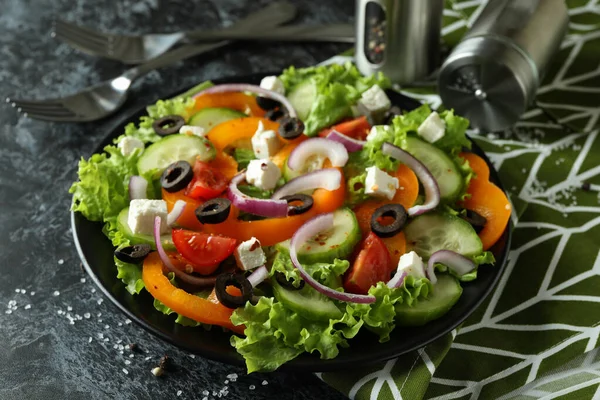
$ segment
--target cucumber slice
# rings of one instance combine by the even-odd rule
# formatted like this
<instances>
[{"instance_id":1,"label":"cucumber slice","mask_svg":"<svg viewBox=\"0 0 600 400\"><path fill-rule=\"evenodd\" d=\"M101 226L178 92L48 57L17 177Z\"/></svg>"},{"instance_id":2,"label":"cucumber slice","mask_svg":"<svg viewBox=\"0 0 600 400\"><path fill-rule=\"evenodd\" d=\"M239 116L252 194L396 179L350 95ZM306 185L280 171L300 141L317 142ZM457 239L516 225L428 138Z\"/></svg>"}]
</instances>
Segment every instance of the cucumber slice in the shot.
<instances>
[{"instance_id":1,"label":"cucumber slice","mask_svg":"<svg viewBox=\"0 0 600 400\"><path fill-rule=\"evenodd\" d=\"M156 247L153 235L134 234L131 230L128 224L128 217L129 207L125 207L119 214L117 218L117 225L120 232L130 241L131 245L140 244L147 244L151 246L153 250L156 250ZM163 246L165 250L177 251L172 240L172 236L170 234L166 234L161 236L161 241Z\"/></svg>"},{"instance_id":2,"label":"cucumber slice","mask_svg":"<svg viewBox=\"0 0 600 400\"><path fill-rule=\"evenodd\" d=\"M438 276L438 282L434 285L433 290L427 299L421 299L409 306L405 303L395 305L396 316L396 321L399 325L408 326L421 326L435 319L439 318L449 311L459 299L463 290L457 279L447 274L442 274Z\"/></svg>"},{"instance_id":3,"label":"cucumber slice","mask_svg":"<svg viewBox=\"0 0 600 400\"><path fill-rule=\"evenodd\" d=\"M309 157L304 165L300 170L296 171L290 169L287 164L287 158L283 166L282 176L286 182L292 179L305 174L311 172L322 169L324 163L327 158L320 156L314 155Z\"/></svg>"},{"instance_id":4,"label":"cucumber slice","mask_svg":"<svg viewBox=\"0 0 600 400\"><path fill-rule=\"evenodd\" d=\"M149 146L140 157L137 165L139 174L142 175L150 171L157 169L161 172L168 166L173 163L179 161L186 161L193 165L196 159L203 161L210 161L215 157L216 153L215 149L209 141L201 137L188 135L174 134L168 136L157 142Z\"/></svg>"},{"instance_id":5,"label":"cucumber slice","mask_svg":"<svg viewBox=\"0 0 600 400\"><path fill-rule=\"evenodd\" d=\"M280 285L273 279L272 281L273 293L276 299L286 307L307 319L318 321L327 321L330 319L337 319L342 317L342 311L338 308L334 302L308 285L306 285L300 290L290 290L286 289Z\"/></svg>"},{"instance_id":6,"label":"cucumber slice","mask_svg":"<svg viewBox=\"0 0 600 400\"><path fill-rule=\"evenodd\" d=\"M288 99L296 111L300 120L305 120L309 115L315 100L317 93L316 86L313 81L309 79L297 85L287 96Z\"/></svg>"},{"instance_id":7,"label":"cucumber slice","mask_svg":"<svg viewBox=\"0 0 600 400\"><path fill-rule=\"evenodd\" d=\"M352 254L354 248L361 238L361 232L355 214L348 208L344 208L334 211L334 223L332 229L326 232L321 233L318 237L310 240L302 246L298 253L299 260L304 263L331 262L336 258L346 258ZM275 248L285 254L289 254L290 239L277 244Z\"/></svg>"},{"instance_id":8,"label":"cucumber slice","mask_svg":"<svg viewBox=\"0 0 600 400\"><path fill-rule=\"evenodd\" d=\"M467 257L479 255L483 250L482 243L476 232L470 224L464 220L456 216L450 214L432 213L426 213L415 218L403 229L406 236L408 251L414 251L427 261L434 252L441 250L452 250Z\"/></svg>"},{"instance_id":9,"label":"cucumber slice","mask_svg":"<svg viewBox=\"0 0 600 400\"><path fill-rule=\"evenodd\" d=\"M205 108L192 115L188 123L190 125L202 127L207 132L215 126L221 123L238 118L246 117L247 115L239 111L228 108Z\"/></svg>"},{"instance_id":10,"label":"cucumber slice","mask_svg":"<svg viewBox=\"0 0 600 400\"><path fill-rule=\"evenodd\" d=\"M459 169L452 159L440 149L424 141L412 137L408 137L406 150L425 165L437 181L439 187L442 200L449 201L454 201L459 196L463 189L463 178Z\"/></svg>"}]
</instances>

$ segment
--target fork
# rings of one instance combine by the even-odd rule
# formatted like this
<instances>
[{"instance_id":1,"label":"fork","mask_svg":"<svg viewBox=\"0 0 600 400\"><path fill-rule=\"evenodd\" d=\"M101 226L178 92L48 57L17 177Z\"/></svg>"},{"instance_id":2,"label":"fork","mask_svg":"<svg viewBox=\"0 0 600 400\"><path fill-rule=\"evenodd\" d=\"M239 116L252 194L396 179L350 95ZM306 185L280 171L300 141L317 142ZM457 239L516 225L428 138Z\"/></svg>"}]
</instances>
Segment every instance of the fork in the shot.
<instances>
[{"instance_id":1,"label":"fork","mask_svg":"<svg viewBox=\"0 0 600 400\"><path fill-rule=\"evenodd\" d=\"M335 24L316 26L297 25L280 27L273 30L250 32L232 28L228 28L210 31L201 30L163 34L149 34L137 36L119 35L100 32L62 20L55 20L52 36L61 40L83 52L92 55L116 60L126 64L136 64L146 62L170 49L176 44L182 42L201 42L223 40L246 40L288 42L293 41L297 42L318 41L354 43L354 26L350 24Z\"/></svg>"},{"instance_id":2,"label":"fork","mask_svg":"<svg viewBox=\"0 0 600 400\"><path fill-rule=\"evenodd\" d=\"M8 98L5 100L22 113L32 118L49 121L66 122L85 122L97 120L112 114L124 103L133 82L149 72L187 58L201 54L225 46L232 41L221 41L216 43L204 44L188 44L163 54L145 63L127 70L122 75L87 88L75 94L61 98L42 100L25 100ZM250 31L254 29L269 29L289 21L295 16L296 8L285 2L276 2L259 11L249 15L235 24L235 29Z\"/></svg>"}]
</instances>

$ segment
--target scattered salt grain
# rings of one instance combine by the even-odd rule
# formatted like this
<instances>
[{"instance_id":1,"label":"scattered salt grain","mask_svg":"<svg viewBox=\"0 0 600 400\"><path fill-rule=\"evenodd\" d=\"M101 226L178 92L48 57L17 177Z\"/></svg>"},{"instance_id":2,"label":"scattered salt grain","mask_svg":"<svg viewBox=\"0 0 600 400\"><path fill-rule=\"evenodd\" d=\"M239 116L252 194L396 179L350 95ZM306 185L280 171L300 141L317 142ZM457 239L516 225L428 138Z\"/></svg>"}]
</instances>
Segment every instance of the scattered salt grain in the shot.
<instances>
[{"instance_id":1,"label":"scattered salt grain","mask_svg":"<svg viewBox=\"0 0 600 400\"><path fill-rule=\"evenodd\" d=\"M100 311L97 315L98 318L102 316L102 314Z\"/></svg>"},{"instance_id":2,"label":"scattered salt grain","mask_svg":"<svg viewBox=\"0 0 600 400\"><path fill-rule=\"evenodd\" d=\"M148 361L152 358L150 356L146 356L148 357L145 357L144 361Z\"/></svg>"},{"instance_id":3,"label":"scattered salt grain","mask_svg":"<svg viewBox=\"0 0 600 400\"><path fill-rule=\"evenodd\" d=\"M131 363L131 361L130 360L126 360L123 362L127 365L130 365Z\"/></svg>"},{"instance_id":4,"label":"scattered salt grain","mask_svg":"<svg viewBox=\"0 0 600 400\"><path fill-rule=\"evenodd\" d=\"M268 385L268 381L267 380L263 380L261 384L264 386Z\"/></svg>"},{"instance_id":5,"label":"scattered salt grain","mask_svg":"<svg viewBox=\"0 0 600 400\"><path fill-rule=\"evenodd\" d=\"M98 299L97 302L98 305L101 305L103 301L103 299Z\"/></svg>"},{"instance_id":6,"label":"scattered salt grain","mask_svg":"<svg viewBox=\"0 0 600 400\"><path fill-rule=\"evenodd\" d=\"M53 293L53 297L54 295L55 297L60 295L60 292L57 290L56 289Z\"/></svg>"},{"instance_id":7,"label":"scattered salt grain","mask_svg":"<svg viewBox=\"0 0 600 400\"><path fill-rule=\"evenodd\" d=\"M255 385L250 385L249 388L249 390L254 390L255 389Z\"/></svg>"},{"instance_id":8,"label":"scattered salt grain","mask_svg":"<svg viewBox=\"0 0 600 400\"><path fill-rule=\"evenodd\" d=\"M7 309L5 312L5 314L12 314L12 310L11 309Z\"/></svg>"},{"instance_id":9,"label":"scattered salt grain","mask_svg":"<svg viewBox=\"0 0 600 400\"><path fill-rule=\"evenodd\" d=\"M129 357L130 358L134 358L134 354L130 354Z\"/></svg>"},{"instance_id":10,"label":"scattered salt grain","mask_svg":"<svg viewBox=\"0 0 600 400\"><path fill-rule=\"evenodd\" d=\"M111 327L109 325L105 325L104 328L104 329L108 329Z\"/></svg>"},{"instance_id":11,"label":"scattered salt grain","mask_svg":"<svg viewBox=\"0 0 600 400\"><path fill-rule=\"evenodd\" d=\"M208 398L209 397L205 396L201 399L204 400L208 400Z\"/></svg>"},{"instance_id":12,"label":"scattered salt grain","mask_svg":"<svg viewBox=\"0 0 600 400\"><path fill-rule=\"evenodd\" d=\"M132 321L130 319L126 319L125 324L131 324Z\"/></svg>"},{"instance_id":13,"label":"scattered salt grain","mask_svg":"<svg viewBox=\"0 0 600 400\"><path fill-rule=\"evenodd\" d=\"M119 321L118 326L122 326L122 323L120 322Z\"/></svg>"},{"instance_id":14,"label":"scattered salt grain","mask_svg":"<svg viewBox=\"0 0 600 400\"><path fill-rule=\"evenodd\" d=\"M91 291L91 293L96 293L96 289L94 288L92 288Z\"/></svg>"},{"instance_id":15,"label":"scattered salt grain","mask_svg":"<svg viewBox=\"0 0 600 400\"><path fill-rule=\"evenodd\" d=\"M207 396L209 395L209 391L207 390L203 390L202 393L203 396Z\"/></svg>"},{"instance_id":16,"label":"scattered salt grain","mask_svg":"<svg viewBox=\"0 0 600 400\"><path fill-rule=\"evenodd\" d=\"M105 342L108 342L109 340L109 338L107 337L106 338L105 337L103 341Z\"/></svg>"},{"instance_id":17,"label":"scattered salt grain","mask_svg":"<svg viewBox=\"0 0 600 400\"><path fill-rule=\"evenodd\" d=\"M92 339L91 335L88 339L88 342L91 343L93 339Z\"/></svg>"},{"instance_id":18,"label":"scattered salt grain","mask_svg":"<svg viewBox=\"0 0 600 400\"><path fill-rule=\"evenodd\" d=\"M70 306L68 306L67 309L67 311L71 311L74 309Z\"/></svg>"},{"instance_id":19,"label":"scattered salt grain","mask_svg":"<svg viewBox=\"0 0 600 400\"><path fill-rule=\"evenodd\" d=\"M182 392L182 390L178 390L176 394L178 397L181 396Z\"/></svg>"},{"instance_id":20,"label":"scattered salt grain","mask_svg":"<svg viewBox=\"0 0 600 400\"><path fill-rule=\"evenodd\" d=\"M122 370L124 374L128 375L128 373L129 373L127 369L123 368Z\"/></svg>"},{"instance_id":21,"label":"scattered salt grain","mask_svg":"<svg viewBox=\"0 0 600 400\"><path fill-rule=\"evenodd\" d=\"M228 384L229 382L229 380L225 380L224 383L224 384Z\"/></svg>"},{"instance_id":22,"label":"scattered salt grain","mask_svg":"<svg viewBox=\"0 0 600 400\"><path fill-rule=\"evenodd\" d=\"M63 312L60 308L58 311L57 309L57 314L60 315L64 314L63 313Z\"/></svg>"},{"instance_id":23,"label":"scattered salt grain","mask_svg":"<svg viewBox=\"0 0 600 400\"><path fill-rule=\"evenodd\" d=\"M20 293L22 294L26 294L26 290L24 289L20 289Z\"/></svg>"},{"instance_id":24,"label":"scattered salt grain","mask_svg":"<svg viewBox=\"0 0 600 400\"><path fill-rule=\"evenodd\" d=\"M15 293L20 293L20 289L18 288L16 288L15 291Z\"/></svg>"},{"instance_id":25,"label":"scattered salt grain","mask_svg":"<svg viewBox=\"0 0 600 400\"><path fill-rule=\"evenodd\" d=\"M31 308L31 304L28 304L23 308L27 310Z\"/></svg>"},{"instance_id":26,"label":"scattered salt grain","mask_svg":"<svg viewBox=\"0 0 600 400\"><path fill-rule=\"evenodd\" d=\"M63 259L59 259L58 262L59 266L60 265L64 264L64 260Z\"/></svg>"},{"instance_id":27,"label":"scattered salt grain","mask_svg":"<svg viewBox=\"0 0 600 400\"><path fill-rule=\"evenodd\" d=\"M84 313L84 318L89 319L91 316L92 315L88 312Z\"/></svg>"},{"instance_id":28,"label":"scattered salt grain","mask_svg":"<svg viewBox=\"0 0 600 400\"><path fill-rule=\"evenodd\" d=\"M86 281L86 279L85 278L81 278L80 281L81 283L85 283Z\"/></svg>"},{"instance_id":29,"label":"scattered salt grain","mask_svg":"<svg viewBox=\"0 0 600 400\"><path fill-rule=\"evenodd\" d=\"M98 337L101 339L105 338L104 337L103 333L98 333Z\"/></svg>"},{"instance_id":30,"label":"scattered salt grain","mask_svg":"<svg viewBox=\"0 0 600 400\"><path fill-rule=\"evenodd\" d=\"M190 356L190 358L194 359L197 357L193 354L188 355Z\"/></svg>"},{"instance_id":31,"label":"scattered salt grain","mask_svg":"<svg viewBox=\"0 0 600 400\"><path fill-rule=\"evenodd\" d=\"M36 292L35 291L31 291L30 294L31 296L35 296Z\"/></svg>"}]
</instances>

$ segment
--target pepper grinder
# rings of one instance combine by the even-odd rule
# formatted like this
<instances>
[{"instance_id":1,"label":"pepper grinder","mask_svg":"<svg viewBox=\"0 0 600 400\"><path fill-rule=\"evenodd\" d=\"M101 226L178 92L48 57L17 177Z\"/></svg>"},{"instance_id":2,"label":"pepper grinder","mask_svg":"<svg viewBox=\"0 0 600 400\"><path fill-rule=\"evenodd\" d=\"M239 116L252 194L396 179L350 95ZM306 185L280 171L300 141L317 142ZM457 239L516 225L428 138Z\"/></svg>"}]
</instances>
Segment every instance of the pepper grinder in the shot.
<instances>
[{"instance_id":1,"label":"pepper grinder","mask_svg":"<svg viewBox=\"0 0 600 400\"><path fill-rule=\"evenodd\" d=\"M552 57L558 50L567 30L568 24L567 8L564 0L490 0L470 30L451 53L442 66L438 80L439 91L443 102L448 108L454 108L457 113L470 119L472 125L486 131L498 131L506 129L515 124L534 99L544 73Z\"/></svg>"},{"instance_id":2,"label":"pepper grinder","mask_svg":"<svg viewBox=\"0 0 600 400\"><path fill-rule=\"evenodd\" d=\"M355 58L358 69L365 75L371 75L377 72L382 72L394 82L401 84L411 83L417 80L424 79L433 73L439 65L440 38L444 5L444 0L356 0L356 25Z\"/></svg>"}]
</instances>

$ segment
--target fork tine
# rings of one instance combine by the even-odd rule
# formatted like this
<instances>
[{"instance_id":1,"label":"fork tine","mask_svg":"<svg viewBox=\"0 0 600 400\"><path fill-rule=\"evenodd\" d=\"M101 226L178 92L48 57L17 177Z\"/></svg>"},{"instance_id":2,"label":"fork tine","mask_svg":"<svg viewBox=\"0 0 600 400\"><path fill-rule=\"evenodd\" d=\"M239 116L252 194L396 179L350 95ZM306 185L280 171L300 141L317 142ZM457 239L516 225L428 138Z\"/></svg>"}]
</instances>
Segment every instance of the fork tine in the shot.
<instances>
[{"instance_id":1,"label":"fork tine","mask_svg":"<svg viewBox=\"0 0 600 400\"><path fill-rule=\"evenodd\" d=\"M69 34L107 45L108 45L111 35L104 34L66 21L60 20L56 20L54 26L56 32L60 31L67 35Z\"/></svg>"},{"instance_id":2,"label":"fork tine","mask_svg":"<svg viewBox=\"0 0 600 400\"><path fill-rule=\"evenodd\" d=\"M47 115L43 114L31 113L22 112L22 116L23 115L29 118L47 121L56 122L81 122L82 120L76 117L56 116Z\"/></svg>"},{"instance_id":3,"label":"fork tine","mask_svg":"<svg viewBox=\"0 0 600 400\"><path fill-rule=\"evenodd\" d=\"M18 109L18 111L27 113L36 114L58 115L69 116L75 116L76 114L69 109L65 107L63 103L56 101L50 101L46 102L42 101L21 101L17 100L12 102L12 106Z\"/></svg>"},{"instance_id":4,"label":"fork tine","mask_svg":"<svg viewBox=\"0 0 600 400\"><path fill-rule=\"evenodd\" d=\"M65 108L59 109L60 108L48 109L39 109L28 107L18 107L17 110L22 113L25 113L29 115L44 115L50 117L71 117L71 118L76 116L76 114Z\"/></svg>"},{"instance_id":5,"label":"fork tine","mask_svg":"<svg viewBox=\"0 0 600 400\"><path fill-rule=\"evenodd\" d=\"M59 99L37 100L25 100L21 99L7 98L7 103L11 103L12 107L41 107L56 106L63 107L63 102Z\"/></svg>"},{"instance_id":6,"label":"fork tine","mask_svg":"<svg viewBox=\"0 0 600 400\"><path fill-rule=\"evenodd\" d=\"M68 36L61 32L55 32L55 37L68 44L76 48L78 48L87 52L91 52L101 54L106 54L108 50L108 46L100 44L93 42L86 41L76 36Z\"/></svg>"}]
</instances>

